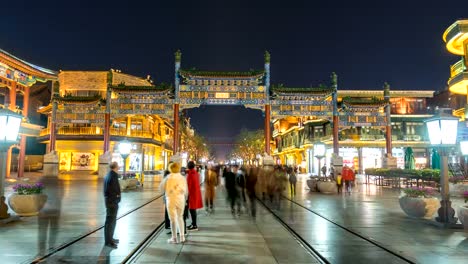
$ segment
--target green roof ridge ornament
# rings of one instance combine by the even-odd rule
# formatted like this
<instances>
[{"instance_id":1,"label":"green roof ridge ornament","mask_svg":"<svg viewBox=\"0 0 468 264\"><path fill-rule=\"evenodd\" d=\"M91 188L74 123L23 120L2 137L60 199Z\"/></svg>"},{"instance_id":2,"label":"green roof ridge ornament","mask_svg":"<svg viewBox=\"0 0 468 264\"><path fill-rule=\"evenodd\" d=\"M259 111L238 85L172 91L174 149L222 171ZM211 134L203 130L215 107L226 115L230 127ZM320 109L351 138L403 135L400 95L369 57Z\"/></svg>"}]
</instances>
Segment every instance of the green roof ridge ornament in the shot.
<instances>
[{"instance_id":1,"label":"green roof ridge ornament","mask_svg":"<svg viewBox=\"0 0 468 264\"><path fill-rule=\"evenodd\" d=\"M389 97L390 95L390 86L386 81L384 84L384 97Z\"/></svg>"},{"instance_id":2,"label":"green roof ridge ornament","mask_svg":"<svg viewBox=\"0 0 468 264\"><path fill-rule=\"evenodd\" d=\"M175 53L174 56L175 54L175 62L181 62L181 58L182 54L179 48Z\"/></svg>"},{"instance_id":3,"label":"green roof ridge ornament","mask_svg":"<svg viewBox=\"0 0 468 264\"><path fill-rule=\"evenodd\" d=\"M271 56L269 52L267 51L265 51L264 55L265 63L270 63Z\"/></svg>"},{"instance_id":4,"label":"green roof ridge ornament","mask_svg":"<svg viewBox=\"0 0 468 264\"><path fill-rule=\"evenodd\" d=\"M331 76L331 80L332 86L335 90L337 86L337 76L335 72L332 72Z\"/></svg>"}]
</instances>

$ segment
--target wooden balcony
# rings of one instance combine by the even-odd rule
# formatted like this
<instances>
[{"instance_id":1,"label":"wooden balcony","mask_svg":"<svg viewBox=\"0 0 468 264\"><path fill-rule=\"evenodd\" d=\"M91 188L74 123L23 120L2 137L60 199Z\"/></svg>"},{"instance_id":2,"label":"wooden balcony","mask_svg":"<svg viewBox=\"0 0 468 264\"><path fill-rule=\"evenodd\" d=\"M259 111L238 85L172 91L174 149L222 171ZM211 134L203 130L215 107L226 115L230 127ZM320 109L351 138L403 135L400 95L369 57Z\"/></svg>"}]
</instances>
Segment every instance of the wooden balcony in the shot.
<instances>
[{"instance_id":1,"label":"wooden balcony","mask_svg":"<svg viewBox=\"0 0 468 264\"><path fill-rule=\"evenodd\" d=\"M61 127L63 128L59 128L57 132L58 135L101 135L103 134L103 130L99 127Z\"/></svg>"}]
</instances>

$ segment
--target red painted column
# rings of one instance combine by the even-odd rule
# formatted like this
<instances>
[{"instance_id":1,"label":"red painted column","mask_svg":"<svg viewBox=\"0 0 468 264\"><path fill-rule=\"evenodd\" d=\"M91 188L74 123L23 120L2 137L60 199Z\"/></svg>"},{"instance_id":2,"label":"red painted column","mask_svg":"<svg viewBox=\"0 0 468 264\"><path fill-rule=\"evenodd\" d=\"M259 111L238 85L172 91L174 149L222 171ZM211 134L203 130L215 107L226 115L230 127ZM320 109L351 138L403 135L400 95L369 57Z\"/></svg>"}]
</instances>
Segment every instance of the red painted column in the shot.
<instances>
[{"instance_id":1,"label":"red painted column","mask_svg":"<svg viewBox=\"0 0 468 264\"><path fill-rule=\"evenodd\" d=\"M104 153L106 153L110 148L110 113L105 113L105 117L104 132Z\"/></svg>"},{"instance_id":2,"label":"red painted column","mask_svg":"<svg viewBox=\"0 0 468 264\"><path fill-rule=\"evenodd\" d=\"M15 111L16 109L16 82L12 82L12 86L10 87L9 94L9 108L11 111Z\"/></svg>"},{"instance_id":3,"label":"red painted column","mask_svg":"<svg viewBox=\"0 0 468 264\"><path fill-rule=\"evenodd\" d=\"M18 178L23 177L24 175L25 164L26 142L27 136L23 135L21 137L19 154L18 165ZM24 90L23 99L23 115L26 119L28 117L29 105L30 87L26 86Z\"/></svg>"},{"instance_id":4,"label":"red painted column","mask_svg":"<svg viewBox=\"0 0 468 264\"><path fill-rule=\"evenodd\" d=\"M9 91L9 95L7 96L9 100L8 101L9 106L7 107L12 111L16 111L16 86L17 86L16 82L13 81ZM6 177L10 177L11 168L12 156L12 148L9 148L7 152L6 159Z\"/></svg>"},{"instance_id":5,"label":"red painted column","mask_svg":"<svg viewBox=\"0 0 468 264\"><path fill-rule=\"evenodd\" d=\"M270 143L271 139L270 124L270 111L271 106L269 105L265 105L265 130L264 128L265 136L265 151L269 156L270 154Z\"/></svg>"},{"instance_id":6,"label":"red painted column","mask_svg":"<svg viewBox=\"0 0 468 264\"><path fill-rule=\"evenodd\" d=\"M391 156L392 154L392 140L391 125L387 125L386 128L386 151L387 155Z\"/></svg>"},{"instance_id":7,"label":"red painted column","mask_svg":"<svg viewBox=\"0 0 468 264\"><path fill-rule=\"evenodd\" d=\"M337 115L334 115L333 118L333 153L337 155L339 154L339 119Z\"/></svg>"},{"instance_id":8,"label":"red painted column","mask_svg":"<svg viewBox=\"0 0 468 264\"><path fill-rule=\"evenodd\" d=\"M173 145L173 153L175 154L179 151L178 147L179 149L179 104L174 104L174 126Z\"/></svg>"},{"instance_id":9,"label":"red painted column","mask_svg":"<svg viewBox=\"0 0 468 264\"><path fill-rule=\"evenodd\" d=\"M392 155L392 135L391 118L391 114L390 93L390 86L387 82L384 85L384 98L387 103L384 109L385 109L386 119L386 151L387 157L391 157Z\"/></svg>"},{"instance_id":10,"label":"red painted column","mask_svg":"<svg viewBox=\"0 0 468 264\"><path fill-rule=\"evenodd\" d=\"M49 148L49 152L55 151L56 147L56 117L57 107L57 102L53 101L52 104L53 104L52 109L51 121L50 128L50 137Z\"/></svg>"}]
</instances>

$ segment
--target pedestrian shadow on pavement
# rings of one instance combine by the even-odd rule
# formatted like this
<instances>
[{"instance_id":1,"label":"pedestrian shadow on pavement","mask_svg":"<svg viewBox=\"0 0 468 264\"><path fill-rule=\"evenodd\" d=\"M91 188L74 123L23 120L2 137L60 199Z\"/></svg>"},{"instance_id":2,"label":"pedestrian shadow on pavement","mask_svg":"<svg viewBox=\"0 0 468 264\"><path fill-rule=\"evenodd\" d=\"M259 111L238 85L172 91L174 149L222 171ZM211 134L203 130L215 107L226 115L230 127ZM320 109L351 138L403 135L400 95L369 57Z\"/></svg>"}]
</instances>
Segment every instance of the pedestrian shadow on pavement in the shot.
<instances>
[{"instance_id":1,"label":"pedestrian shadow on pavement","mask_svg":"<svg viewBox=\"0 0 468 264\"><path fill-rule=\"evenodd\" d=\"M99 256L99 258L97 262L99 264L110 264L111 262L110 252L115 249L108 247L104 245L101 250Z\"/></svg>"},{"instance_id":2,"label":"pedestrian shadow on pavement","mask_svg":"<svg viewBox=\"0 0 468 264\"><path fill-rule=\"evenodd\" d=\"M44 185L44 193L48 196L46 205L40 212L38 216L38 254L42 255L47 254L49 250L64 242L65 241L57 241L57 237L61 228L59 223L61 212L61 206L63 194L63 185L57 177L52 177L46 176L41 179L41 181Z\"/></svg>"}]
</instances>

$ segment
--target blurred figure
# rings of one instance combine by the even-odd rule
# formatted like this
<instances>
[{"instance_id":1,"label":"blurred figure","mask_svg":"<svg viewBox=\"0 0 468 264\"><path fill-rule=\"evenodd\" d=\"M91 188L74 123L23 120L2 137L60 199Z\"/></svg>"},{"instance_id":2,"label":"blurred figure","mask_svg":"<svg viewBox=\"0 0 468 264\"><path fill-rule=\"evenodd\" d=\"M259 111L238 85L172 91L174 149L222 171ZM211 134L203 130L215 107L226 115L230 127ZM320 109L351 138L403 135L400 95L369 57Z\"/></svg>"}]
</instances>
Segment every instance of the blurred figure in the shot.
<instances>
[{"instance_id":1,"label":"blurred figure","mask_svg":"<svg viewBox=\"0 0 468 264\"><path fill-rule=\"evenodd\" d=\"M48 197L47 202L44 208L39 212L38 219L38 246L39 254L47 254L47 249L55 247L56 240L59 228L60 228L59 223L61 212L61 205L63 194L63 185L61 181L55 176L44 176L41 181L43 184L46 191Z\"/></svg>"},{"instance_id":2,"label":"blurred figure","mask_svg":"<svg viewBox=\"0 0 468 264\"><path fill-rule=\"evenodd\" d=\"M263 168L259 171L257 188L262 200L265 201L266 197L268 194L268 183L270 178L272 177L274 169L273 163L264 163Z\"/></svg>"},{"instance_id":3,"label":"blurred figure","mask_svg":"<svg viewBox=\"0 0 468 264\"><path fill-rule=\"evenodd\" d=\"M188 167L187 178L188 190L189 194L188 198L189 204L189 210L192 220L192 224L188 228L189 231L198 231L197 220L197 209L203 208L203 206L198 173L195 169L195 164L193 161L189 161L187 167Z\"/></svg>"},{"instance_id":4,"label":"blurred figure","mask_svg":"<svg viewBox=\"0 0 468 264\"><path fill-rule=\"evenodd\" d=\"M295 169L291 168L293 167L288 167L289 182L290 188L291 197L294 197L296 194L296 188L297 178L296 174Z\"/></svg>"},{"instance_id":5,"label":"blurred figure","mask_svg":"<svg viewBox=\"0 0 468 264\"><path fill-rule=\"evenodd\" d=\"M169 216L171 223L171 233L172 237L168 241L168 243L178 243L177 238L177 231L179 231L179 240L181 243L185 242L185 233L184 235L185 226L183 229L184 221L183 217L186 200L188 196L188 188L186 179L179 173L180 169L180 165L177 163L171 163L169 167L170 174L163 180L160 187L166 196L166 203L168 210Z\"/></svg>"},{"instance_id":6,"label":"blurred figure","mask_svg":"<svg viewBox=\"0 0 468 264\"><path fill-rule=\"evenodd\" d=\"M209 214L214 212L214 207L215 189L217 185L218 187L218 176L215 167L210 167L207 171L207 175L205 181L205 202L206 210Z\"/></svg>"},{"instance_id":7,"label":"blurred figure","mask_svg":"<svg viewBox=\"0 0 468 264\"><path fill-rule=\"evenodd\" d=\"M343 184L342 179L342 175L340 174L339 173L336 177L336 181L338 193L339 195L342 191L342 184L343 186L342 182Z\"/></svg>"},{"instance_id":8,"label":"blurred figure","mask_svg":"<svg viewBox=\"0 0 468 264\"><path fill-rule=\"evenodd\" d=\"M353 180L354 182L355 175L352 169L346 165L343 167L342 174L342 180L344 180L345 184L345 192L350 195L351 193L351 187Z\"/></svg>"},{"instance_id":9,"label":"blurred figure","mask_svg":"<svg viewBox=\"0 0 468 264\"><path fill-rule=\"evenodd\" d=\"M326 165L323 165L321 169L322 175L322 177L326 177L327 175L327 169Z\"/></svg>"},{"instance_id":10,"label":"blurred figure","mask_svg":"<svg viewBox=\"0 0 468 264\"><path fill-rule=\"evenodd\" d=\"M238 190L240 200L242 204L245 208L246 200L246 191L245 193L246 185L246 169L243 165L239 170L237 166L233 168L233 173L237 174L236 175L236 186Z\"/></svg>"},{"instance_id":11,"label":"blurred figure","mask_svg":"<svg viewBox=\"0 0 468 264\"><path fill-rule=\"evenodd\" d=\"M256 216L256 206L255 187L257 183L257 182L260 169L257 167L250 167L248 174L247 172L246 185L246 189L247 195L249 199L250 209L251 215L254 219Z\"/></svg>"},{"instance_id":12,"label":"blurred figure","mask_svg":"<svg viewBox=\"0 0 468 264\"><path fill-rule=\"evenodd\" d=\"M113 236L116 224L116 219L118 211L119 206L118 205L121 199L121 191L120 186L118 180L118 171L119 167L117 162L112 162L109 167L110 167L110 172L105 176L104 183L104 192L106 211L106 218L104 230L105 236L105 245L112 248L117 248L118 239L114 239Z\"/></svg>"},{"instance_id":13,"label":"blurred figure","mask_svg":"<svg viewBox=\"0 0 468 264\"><path fill-rule=\"evenodd\" d=\"M231 212L234 216L235 214L235 206L237 203L238 213L240 213L240 202L238 199L238 193L236 185L236 174L232 171L230 170L237 166L238 165L234 165L230 167L232 168L226 168L226 170L223 174L225 178L225 189L226 187L228 201L230 202Z\"/></svg>"},{"instance_id":14,"label":"blurred figure","mask_svg":"<svg viewBox=\"0 0 468 264\"><path fill-rule=\"evenodd\" d=\"M168 214L168 210L166 201L166 199L167 201L165 192L163 195L163 201L165 205L165 229L170 229L171 225L170 224L170 219ZM163 180L163 182L170 173L169 169L170 165L174 162L169 162L168 167L168 169L164 171ZM170 230L168 234L171 234L171 232ZM162 189L161 187L161 191L165 191Z\"/></svg>"}]
</instances>

